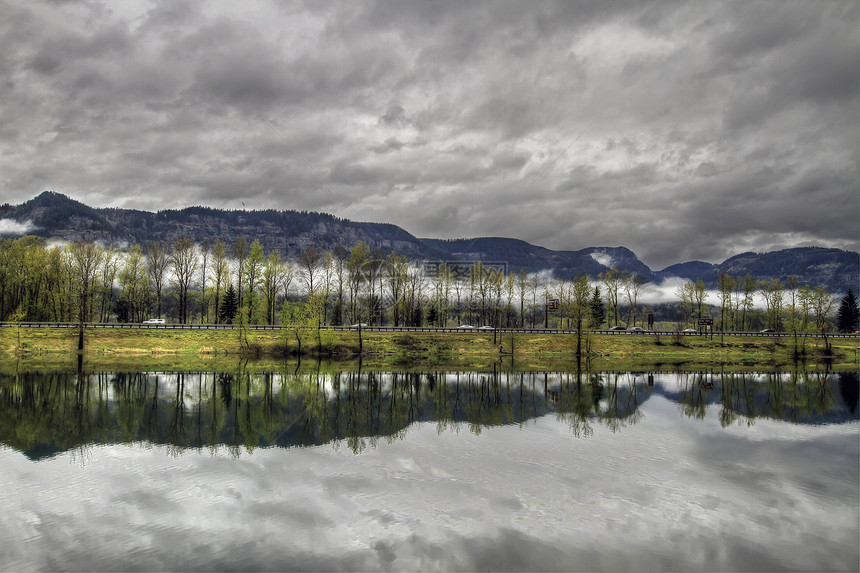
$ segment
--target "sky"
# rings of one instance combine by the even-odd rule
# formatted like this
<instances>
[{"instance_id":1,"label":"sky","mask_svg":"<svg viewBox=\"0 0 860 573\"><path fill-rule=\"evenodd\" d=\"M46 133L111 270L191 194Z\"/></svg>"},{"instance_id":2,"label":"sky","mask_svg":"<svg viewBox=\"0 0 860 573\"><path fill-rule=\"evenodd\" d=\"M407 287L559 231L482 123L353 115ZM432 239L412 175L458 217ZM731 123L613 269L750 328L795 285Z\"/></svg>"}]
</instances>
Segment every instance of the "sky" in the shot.
<instances>
[{"instance_id":1,"label":"sky","mask_svg":"<svg viewBox=\"0 0 860 573\"><path fill-rule=\"evenodd\" d=\"M690 259L719 262L737 253L813 245L860 251L860 4L854 0L736 2L457 2L103 1L0 0L0 202L17 204L50 189L93 206L159 210L199 205L230 209L289 209L319 211L354 220L395 223L418 237L451 238L506 236L554 249L575 250L593 246L626 246L654 269Z\"/></svg>"}]
</instances>

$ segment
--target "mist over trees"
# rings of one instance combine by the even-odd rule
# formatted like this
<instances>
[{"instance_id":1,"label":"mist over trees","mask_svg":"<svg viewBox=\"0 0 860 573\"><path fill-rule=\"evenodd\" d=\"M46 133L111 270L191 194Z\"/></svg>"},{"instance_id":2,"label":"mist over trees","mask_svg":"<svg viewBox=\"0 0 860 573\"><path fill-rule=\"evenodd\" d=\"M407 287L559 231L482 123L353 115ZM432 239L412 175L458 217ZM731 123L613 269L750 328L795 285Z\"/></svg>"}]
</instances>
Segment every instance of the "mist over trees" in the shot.
<instances>
[{"instance_id":1,"label":"mist over trees","mask_svg":"<svg viewBox=\"0 0 860 573\"><path fill-rule=\"evenodd\" d=\"M239 235L230 245L222 241L196 243L187 236L168 242L153 241L144 247L134 244L122 249L90 240L51 245L43 238L29 236L0 241L0 321L105 322L141 322L149 318L165 318L174 323L290 324L319 327L328 325L457 326L464 324L497 328L547 327L583 331L614 327L651 326L665 330L697 327L701 318L712 318L715 331L745 331L767 328L799 334L831 330L852 331L857 329L857 300L849 289L834 317L835 298L822 286L798 285L797 281L759 280L752 276L719 275L717 291L709 290L703 281L684 281L674 290L674 301L641 304L646 282L643 276L613 267L592 282L582 275L572 280L558 280L549 273L506 272L505 268L478 261L467 265L439 262L421 268L396 252L385 253L360 241L349 250L341 245L329 251L307 245L296 260L284 260L279 250L266 250L258 240ZM578 346L590 343L585 337Z\"/></svg>"}]
</instances>

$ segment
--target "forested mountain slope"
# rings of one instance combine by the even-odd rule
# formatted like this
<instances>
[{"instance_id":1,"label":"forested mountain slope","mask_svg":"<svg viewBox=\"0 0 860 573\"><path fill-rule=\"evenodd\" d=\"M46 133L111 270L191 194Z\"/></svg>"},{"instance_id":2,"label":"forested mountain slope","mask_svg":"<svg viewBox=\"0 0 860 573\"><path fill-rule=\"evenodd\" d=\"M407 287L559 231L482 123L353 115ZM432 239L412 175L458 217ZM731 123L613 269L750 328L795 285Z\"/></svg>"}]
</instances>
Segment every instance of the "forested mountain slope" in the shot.
<instances>
[{"instance_id":1,"label":"forested mountain slope","mask_svg":"<svg viewBox=\"0 0 860 573\"><path fill-rule=\"evenodd\" d=\"M260 211L224 210L200 207L160 211L156 213L126 209L90 207L59 193L45 192L21 205L0 205L0 219L12 221L28 229L28 233L51 239L74 240L79 238L142 245L152 241L172 241L185 235L199 243L220 239L230 245L240 234L259 241L266 250L279 250L288 258L296 258L303 248L312 245L328 251L340 246L348 250L361 240L382 255L395 251L417 261L478 261L504 263L509 272L551 270L560 278L571 278L583 274L594 277L614 266L629 273L636 273L650 281L659 281L673 276L702 281L713 288L721 271L736 276L752 275L758 279L778 278L784 281L795 275L799 284L823 285L834 293L857 287L860 280L860 253L836 249L806 247L763 253L745 253L734 256L719 264L696 261L676 264L659 271L653 271L626 247L591 247L579 250L556 251L511 238L489 237L450 240L422 239L393 224L356 222L323 213L267 210Z\"/></svg>"}]
</instances>

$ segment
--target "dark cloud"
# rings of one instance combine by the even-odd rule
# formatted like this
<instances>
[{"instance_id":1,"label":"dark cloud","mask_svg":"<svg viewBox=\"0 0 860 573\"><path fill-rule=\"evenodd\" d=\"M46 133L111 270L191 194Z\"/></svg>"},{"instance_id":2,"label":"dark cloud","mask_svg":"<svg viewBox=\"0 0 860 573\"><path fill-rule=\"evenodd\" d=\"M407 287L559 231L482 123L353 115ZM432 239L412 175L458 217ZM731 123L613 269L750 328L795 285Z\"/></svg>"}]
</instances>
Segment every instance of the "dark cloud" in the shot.
<instances>
[{"instance_id":1,"label":"dark cloud","mask_svg":"<svg viewBox=\"0 0 860 573\"><path fill-rule=\"evenodd\" d=\"M330 209L340 216L393 222L420 236L508 235L562 250L597 245L627 245L654 267L689 258L719 261L742 249L764 250L803 243L857 249L860 113L860 7L852 0L689 3L515 2L377 2L330 5L263 2L247 5L178 1L147 6L130 3L55 3L0 0L0 174L2 201L21 202L49 188L89 203L151 209L199 204L230 208L251 200L259 208Z\"/></svg>"}]
</instances>

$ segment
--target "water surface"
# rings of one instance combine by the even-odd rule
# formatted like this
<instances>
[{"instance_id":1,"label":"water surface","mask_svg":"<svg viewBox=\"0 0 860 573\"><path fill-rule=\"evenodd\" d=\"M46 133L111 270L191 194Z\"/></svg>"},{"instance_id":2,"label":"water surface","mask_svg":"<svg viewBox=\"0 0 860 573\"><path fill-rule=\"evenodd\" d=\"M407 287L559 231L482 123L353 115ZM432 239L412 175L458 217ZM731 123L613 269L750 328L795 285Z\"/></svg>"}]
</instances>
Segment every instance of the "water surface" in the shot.
<instances>
[{"instance_id":1,"label":"water surface","mask_svg":"<svg viewBox=\"0 0 860 573\"><path fill-rule=\"evenodd\" d=\"M856 373L795 372L776 374L663 373L333 372L248 374L240 369L218 373L30 373L0 380L0 501L0 570L858 570L860 454Z\"/></svg>"}]
</instances>

